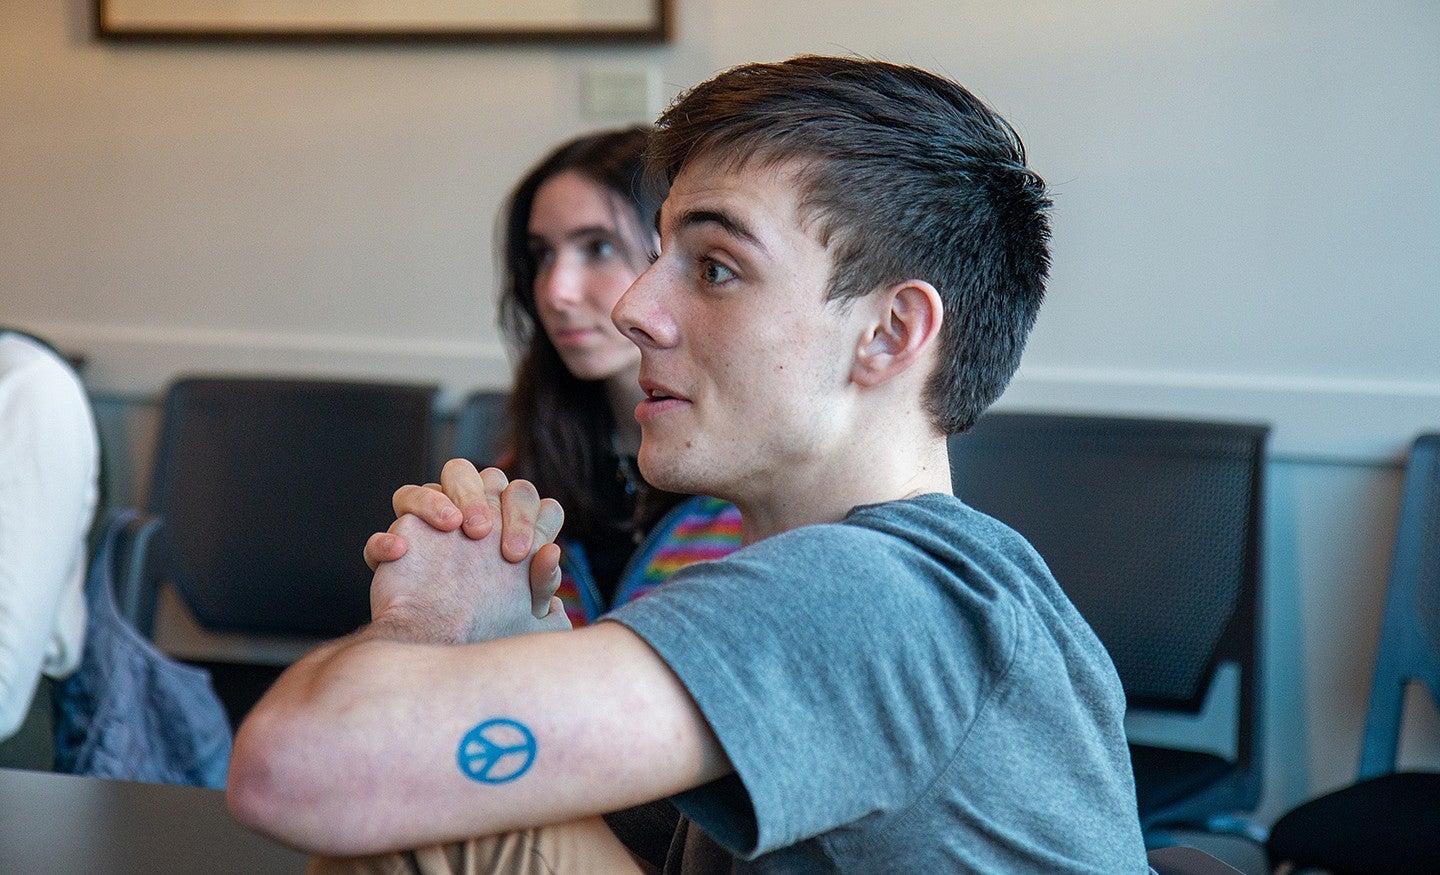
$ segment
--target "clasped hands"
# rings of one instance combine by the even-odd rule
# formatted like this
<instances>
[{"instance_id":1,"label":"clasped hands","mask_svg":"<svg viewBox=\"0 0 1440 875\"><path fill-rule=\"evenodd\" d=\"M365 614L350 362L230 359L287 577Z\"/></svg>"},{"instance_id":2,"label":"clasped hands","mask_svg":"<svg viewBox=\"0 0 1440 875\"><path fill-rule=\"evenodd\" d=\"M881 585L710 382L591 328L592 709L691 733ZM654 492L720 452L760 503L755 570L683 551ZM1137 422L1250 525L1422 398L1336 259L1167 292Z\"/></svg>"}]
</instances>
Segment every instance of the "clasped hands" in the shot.
<instances>
[{"instance_id":1,"label":"clasped hands","mask_svg":"<svg viewBox=\"0 0 1440 875\"><path fill-rule=\"evenodd\" d=\"M364 551L365 560L375 573L371 588L372 626L393 637L417 643L460 644L532 632L570 629L570 624L556 591L560 582L560 548L554 542L564 520L563 509L552 499L541 499L533 484L524 480L511 481L496 467L479 471L468 461L457 459L446 463L439 484L401 486L392 499L397 518L387 531L370 536Z\"/></svg>"}]
</instances>

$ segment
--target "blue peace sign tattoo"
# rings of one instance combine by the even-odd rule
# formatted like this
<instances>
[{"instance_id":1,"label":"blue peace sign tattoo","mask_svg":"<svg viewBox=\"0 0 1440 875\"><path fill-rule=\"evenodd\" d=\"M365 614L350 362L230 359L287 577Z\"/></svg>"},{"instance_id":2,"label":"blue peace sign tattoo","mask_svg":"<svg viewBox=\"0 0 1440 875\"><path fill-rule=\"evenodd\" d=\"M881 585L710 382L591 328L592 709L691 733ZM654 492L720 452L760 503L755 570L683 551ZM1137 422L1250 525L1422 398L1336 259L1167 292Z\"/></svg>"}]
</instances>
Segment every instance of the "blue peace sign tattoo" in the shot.
<instances>
[{"instance_id":1,"label":"blue peace sign tattoo","mask_svg":"<svg viewBox=\"0 0 1440 875\"><path fill-rule=\"evenodd\" d=\"M483 722L472 729L462 738L457 751L457 759L460 770L469 778L485 784L503 784L521 777L533 764L538 748L533 734L524 724L509 718L497 718Z\"/></svg>"}]
</instances>

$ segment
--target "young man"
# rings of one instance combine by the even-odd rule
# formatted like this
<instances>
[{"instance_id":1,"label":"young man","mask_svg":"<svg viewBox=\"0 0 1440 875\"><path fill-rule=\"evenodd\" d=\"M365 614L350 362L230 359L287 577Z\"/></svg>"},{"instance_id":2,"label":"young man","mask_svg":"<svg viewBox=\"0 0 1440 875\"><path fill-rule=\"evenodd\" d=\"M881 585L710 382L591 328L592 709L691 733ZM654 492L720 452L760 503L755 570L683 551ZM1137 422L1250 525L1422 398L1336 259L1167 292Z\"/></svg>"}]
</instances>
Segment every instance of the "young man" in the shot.
<instances>
[{"instance_id":1,"label":"young man","mask_svg":"<svg viewBox=\"0 0 1440 875\"><path fill-rule=\"evenodd\" d=\"M280 839L322 854L359 855L495 835L382 863L486 868L515 851L559 872L610 839L594 816L670 795L683 815L666 871L1147 872L1123 730L1123 694L1107 655L1034 552L1018 535L952 497L945 436L968 427L1006 386L1036 314L1048 265L1047 199L1011 128L961 87L917 69L864 60L812 58L738 68L694 89L661 119L652 161L673 180L658 221L662 253L618 303L612 318L641 349L640 468L661 489L724 496L743 511L745 550L680 572L665 588L575 632L516 634L564 625L545 609L554 547L543 547L531 564L508 565L499 548L487 521L502 514L506 554L517 559L553 536L554 511L520 485L452 463L439 491L416 487L397 493L398 524L369 545L379 567L372 592L375 623L297 664L257 708L238 736L229 796L238 818ZM627 866L621 853L591 867Z\"/></svg>"}]
</instances>

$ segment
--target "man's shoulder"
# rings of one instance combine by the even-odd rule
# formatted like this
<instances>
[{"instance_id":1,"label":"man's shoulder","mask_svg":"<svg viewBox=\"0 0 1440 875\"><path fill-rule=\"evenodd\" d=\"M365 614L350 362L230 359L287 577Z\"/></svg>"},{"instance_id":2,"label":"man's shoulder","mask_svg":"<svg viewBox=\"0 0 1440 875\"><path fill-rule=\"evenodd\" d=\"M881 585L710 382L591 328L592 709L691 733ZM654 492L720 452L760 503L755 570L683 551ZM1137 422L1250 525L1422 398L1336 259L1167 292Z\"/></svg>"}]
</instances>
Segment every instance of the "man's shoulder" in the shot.
<instances>
[{"instance_id":1,"label":"man's shoulder","mask_svg":"<svg viewBox=\"0 0 1440 875\"><path fill-rule=\"evenodd\" d=\"M855 505L840 521L802 526L777 535L766 541L808 541L825 542L839 539L905 536L911 532L947 531L960 530L994 521L972 509L953 495L942 493L925 494L875 503Z\"/></svg>"},{"instance_id":2,"label":"man's shoulder","mask_svg":"<svg viewBox=\"0 0 1440 875\"><path fill-rule=\"evenodd\" d=\"M966 504L961 497L945 493L927 493L908 499L858 507L845 519L846 524L867 528L909 541L926 550L952 556L958 551L968 555L995 554L1025 563L1034 552L1027 540L1007 524Z\"/></svg>"},{"instance_id":3,"label":"man's shoulder","mask_svg":"<svg viewBox=\"0 0 1440 875\"><path fill-rule=\"evenodd\" d=\"M890 528L897 524L904 524L921 529L947 528L972 524L979 515L954 495L946 493L924 493L915 496L872 504L857 505L848 515L842 523L856 526Z\"/></svg>"}]
</instances>

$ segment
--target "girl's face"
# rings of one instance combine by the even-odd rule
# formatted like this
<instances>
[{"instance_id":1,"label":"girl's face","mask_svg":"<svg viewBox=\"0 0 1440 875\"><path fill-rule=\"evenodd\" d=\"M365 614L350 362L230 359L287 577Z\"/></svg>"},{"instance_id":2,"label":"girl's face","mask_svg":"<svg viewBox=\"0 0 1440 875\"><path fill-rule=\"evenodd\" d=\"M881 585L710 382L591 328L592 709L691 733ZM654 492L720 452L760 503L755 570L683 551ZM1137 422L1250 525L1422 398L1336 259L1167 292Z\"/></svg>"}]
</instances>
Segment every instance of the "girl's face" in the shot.
<instances>
[{"instance_id":1,"label":"girl's face","mask_svg":"<svg viewBox=\"0 0 1440 875\"><path fill-rule=\"evenodd\" d=\"M636 245L639 234L627 232L623 224L630 209L604 187L576 171L563 171L544 182L534 196L528 226L529 250L535 268L534 299L541 324L567 368L577 379L635 383L640 357L639 349L612 324L611 312L615 304L646 264Z\"/></svg>"}]
</instances>

